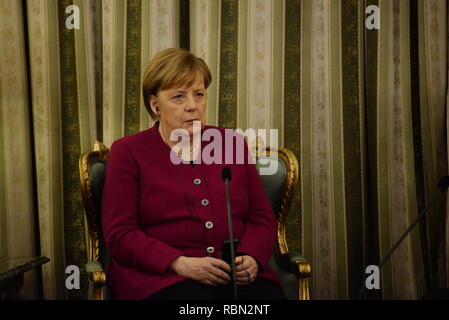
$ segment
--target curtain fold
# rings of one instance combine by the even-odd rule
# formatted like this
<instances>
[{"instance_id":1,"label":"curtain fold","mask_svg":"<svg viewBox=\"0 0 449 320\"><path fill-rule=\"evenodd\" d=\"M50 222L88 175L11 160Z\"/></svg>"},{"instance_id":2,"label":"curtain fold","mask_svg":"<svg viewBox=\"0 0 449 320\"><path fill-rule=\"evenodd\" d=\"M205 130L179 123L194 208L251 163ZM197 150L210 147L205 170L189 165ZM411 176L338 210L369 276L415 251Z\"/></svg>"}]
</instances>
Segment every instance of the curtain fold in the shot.
<instances>
[{"instance_id":1,"label":"curtain fold","mask_svg":"<svg viewBox=\"0 0 449 320\"><path fill-rule=\"evenodd\" d=\"M422 141L422 159L415 159L423 162L424 182L426 200L429 201L436 189L436 185L440 177L448 174L447 157L447 128L444 120L447 112L446 98L445 100L447 84L447 1L425 1L419 0L418 5L418 27L419 36L422 41L419 54L419 63L420 69L419 78L420 84L419 88ZM430 213L427 222L427 227L422 233L426 232L427 240L426 247L430 261L429 266L431 275L430 280L434 288L445 284L447 276L444 265L444 237L445 201L441 197L440 200Z\"/></svg>"},{"instance_id":2,"label":"curtain fold","mask_svg":"<svg viewBox=\"0 0 449 320\"><path fill-rule=\"evenodd\" d=\"M34 215L36 209L34 208L33 169L31 165L32 153L32 143L29 106L29 89L27 79L27 66L25 44L23 8L21 1L1 1L0 6L0 42L2 46L2 53L0 57L0 193L0 256L34 256L37 250L35 243L36 237ZM24 282L23 297L27 299L37 298L39 294L37 286L36 270L24 274Z\"/></svg>"}]
</instances>

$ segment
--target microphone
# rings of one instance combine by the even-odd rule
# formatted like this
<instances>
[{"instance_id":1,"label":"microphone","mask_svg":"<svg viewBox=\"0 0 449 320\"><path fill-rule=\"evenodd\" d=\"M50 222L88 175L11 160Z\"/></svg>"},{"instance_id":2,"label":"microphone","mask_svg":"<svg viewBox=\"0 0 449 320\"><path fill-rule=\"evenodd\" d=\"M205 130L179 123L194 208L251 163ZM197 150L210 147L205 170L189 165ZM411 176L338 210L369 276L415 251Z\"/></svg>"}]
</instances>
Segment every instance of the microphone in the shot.
<instances>
[{"instance_id":1,"label":"microphone","mask_svg":"<svg viewBox=\"0 0 449 320\"><path fill-rule=\"evenodd\" d=\"M222 179L225 183L226 185L227 180L230 181L231 181L232 175L231 171L229 167L225 167L222 171Z\"/></svg>"},{"instance_id":2,"label":"microphone","mask_svg":"<svg viewBox=\"0 0 449 320\"><path fill-rule=\"evenodd\" d=\"M449 176L443 176L439 181L437 185L438 191L434 196L427 206L423 209L415 220L394 245L383 259L379 263L378 265L379 271L384 264L385 264L401 243L413 229L419 221L423 218L425 214L433 205L436 200L440 194L444 192L449 186ZM359 292L358 299L361 300L365 295L366 288L365 283L366 279L365 278Z\"/></svg>"},{"instance_id":3,"label":"microphone","mask_svg":"<svg viewBox=\"0 0 449 320\"><path fill-rule=\"evenodd\" d=\"M237 300L238 299L237 292L236 277L235 254L234 231L233 233L232 215L230 197L229 183L231 180L231 168L225 167L222 171L222 178L225 184L226 196L227 211L228 219L230 247L230 255L231 255L230 259L232 271L233 291L234 295L234 299ZM223 256L223 250L222 253Z\"/></svg>"}]
</instances>

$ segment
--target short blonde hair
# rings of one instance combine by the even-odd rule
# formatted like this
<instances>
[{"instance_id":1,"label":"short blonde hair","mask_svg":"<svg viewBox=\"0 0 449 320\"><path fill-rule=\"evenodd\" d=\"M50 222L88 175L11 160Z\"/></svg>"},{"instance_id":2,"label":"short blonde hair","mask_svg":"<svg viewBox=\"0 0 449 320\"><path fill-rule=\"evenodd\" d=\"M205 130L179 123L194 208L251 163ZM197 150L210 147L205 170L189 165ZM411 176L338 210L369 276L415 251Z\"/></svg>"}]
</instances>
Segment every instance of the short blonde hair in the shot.
<instances>
[{"instance_id":1,"label":"short blonde hair","mask_svg":"<svg viewBox=\"0 0 449 320\"><path fill-rule=\"evenodd\" d=\"M150 62L144 74L142 85L143 97L145 106L150 115L153 120L157 118L150 105L150 97L157 94L159 90L163 90L175 87L189 86L193 85L198 75L203 76L204 85L207 90L212 80L212 76L208 67L204 60L183 49L171 48L157 53Z\"/></svg>"}]
</instances>

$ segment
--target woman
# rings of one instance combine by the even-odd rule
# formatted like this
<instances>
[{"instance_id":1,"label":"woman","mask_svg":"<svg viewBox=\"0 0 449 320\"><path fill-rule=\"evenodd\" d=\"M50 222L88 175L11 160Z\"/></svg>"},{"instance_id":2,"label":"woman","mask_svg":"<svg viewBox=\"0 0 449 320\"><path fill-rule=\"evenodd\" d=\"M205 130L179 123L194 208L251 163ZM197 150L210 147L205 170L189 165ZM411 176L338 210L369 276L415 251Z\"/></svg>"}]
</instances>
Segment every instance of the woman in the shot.
<instances>
[{"instance_id":1,"label":"woman","mask_svg":"<svg viewBox=\"0 0 449 320\"><path fill-rule=\"evenodd\" d=\"M206 63L189 52L179 49L167 49L156 55L149 64L143 80L143 95L146 107L155 124L150 129L119 139L112 144L108 163L103 195L102 223L105 242L112 259L107 271L107 280L114 299L232 299L231 266L222 260L221 248L223 241L229 238L224 184L221 177L222 167L231 167L232 179L230 183L234 233L239 242L236 248L236 279L240 299L279 299L284 297L276 275L266 267L273 251L276 234L276 221L255 167L246 155L244 164L202 163L202 152L211 141L200 141L208 130L215 129L224 134L224 129L206 125L207 89L211 82L211 75ZM176 131L184 132L188 139L171 141L170 136ZM179 164L173 163L173 157L183 160ZM199 125L200 130L194 132L195 125Z\"/></svg>"}]
</instances>

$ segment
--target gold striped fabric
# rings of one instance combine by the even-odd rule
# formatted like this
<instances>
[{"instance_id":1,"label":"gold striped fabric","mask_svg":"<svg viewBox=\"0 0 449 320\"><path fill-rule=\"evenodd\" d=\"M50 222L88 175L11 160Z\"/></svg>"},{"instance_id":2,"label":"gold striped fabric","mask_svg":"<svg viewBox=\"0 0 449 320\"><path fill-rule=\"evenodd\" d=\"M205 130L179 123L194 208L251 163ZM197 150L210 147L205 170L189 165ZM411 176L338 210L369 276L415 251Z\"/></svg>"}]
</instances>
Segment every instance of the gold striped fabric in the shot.
<instances>
[{"instance_id":1,"label":"gold striped fabric","mask_svg":"<svg viewBox=\"0 0 449 320\"><path fill-rule=\"evenodd\" d=\"M65 296L63 289L63 279L65 259L64 247L62 185L62 158L60 114L60 96L59 71L58 64L53 62L59 60L57 44L54 40L57 36L57 8L55 4L37 0L27 3L26 19L28 20L28 33L35 35L29 39L30 56L29 67L30 71L32 116L34 142L36 170L36 187L39 219L39 229L41 254L50 258L50 262L43 266L43 288L44 296L50 299L60 298Z\"/></svg>"},{"instance_id":2,"label":"gold striped fabric","mask_svg":"<svg viewBox=\"0 0 449 320\"><path fill-rule=\"evenodd\" d=\"M103 140L106 145L111 145L113 141L124 135L128 135L148 128L152 123L145 109L140 91L141 82L144 71L152 56L164 49L172 47L179 47L179 0L151 0L143 1L107 0L102 2L103 66Z\"/></svg>"},{"instance_id":3,"label":"gold striped fabric","mask_svg":"<svg viewBox=\"0 0 449 320\"><path fill-rule=\"evenodd\" d=\"M11 256L35 256L35 248L34 244L35 232L32 183L33 179L33 169L31 165L32 139L30 133L30 121L26 67L26 53L24 45L25 41L23 30L23 10L21 1L1 1L0 6L0 42L2 50L0 57L0 208L0 257ZM37 285L36 271L25 273L24 280L23 297L27 299L37 298Z\"/></svg>"}]
</instances>

